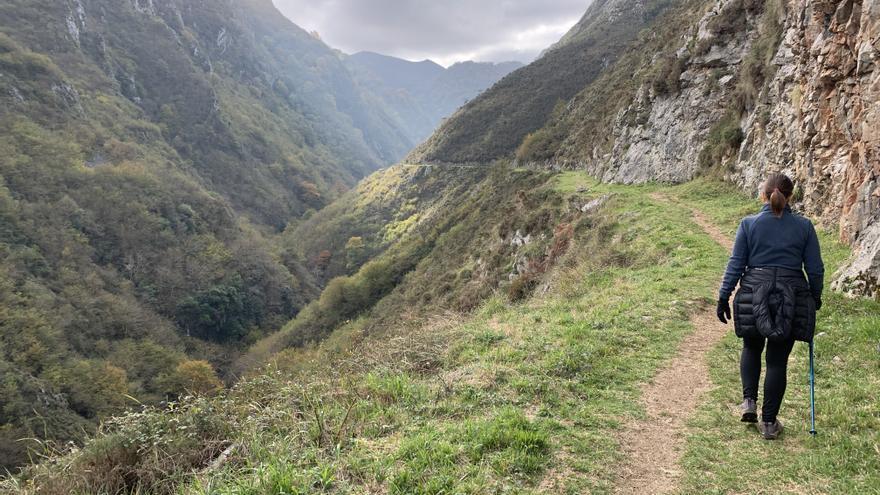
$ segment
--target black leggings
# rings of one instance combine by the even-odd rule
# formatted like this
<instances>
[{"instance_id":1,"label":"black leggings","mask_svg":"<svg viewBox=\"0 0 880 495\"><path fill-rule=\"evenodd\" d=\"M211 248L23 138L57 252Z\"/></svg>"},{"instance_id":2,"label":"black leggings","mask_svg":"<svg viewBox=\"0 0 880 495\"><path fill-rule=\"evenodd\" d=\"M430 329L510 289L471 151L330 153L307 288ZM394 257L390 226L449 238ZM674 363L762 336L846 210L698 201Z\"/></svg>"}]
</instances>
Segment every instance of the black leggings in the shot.
<instances>
[{"instance_id":1,"label":"black leggings","mask_svg":"<svg viewBox=\"0 0 880 495\"><path fill-rule=\"evenodd\" d=\"M794 340L789 341L779 342L770 341L767 345L766 361L767 369L764 386L764 400L762 410L762 420L766 422L775 422L785 392L787 381L787 368L788 360L794 344ZM759 380L761 371L761 355L765 346L766 339L760 338L744 338L740 367L743 389L743 396L757 401Z\"/></svg>"}]
</instances>

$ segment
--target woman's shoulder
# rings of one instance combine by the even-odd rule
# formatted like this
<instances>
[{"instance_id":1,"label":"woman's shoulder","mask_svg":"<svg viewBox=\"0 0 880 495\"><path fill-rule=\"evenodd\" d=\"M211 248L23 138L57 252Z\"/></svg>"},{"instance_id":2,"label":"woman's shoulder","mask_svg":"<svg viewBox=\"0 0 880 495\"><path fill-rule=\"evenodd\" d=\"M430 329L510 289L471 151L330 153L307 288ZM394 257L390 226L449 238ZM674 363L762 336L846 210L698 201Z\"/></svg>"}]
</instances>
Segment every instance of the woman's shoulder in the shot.
<instances>
[{"instance_id":1,"label":"woman's shoulder","mask_svg":"<svg viewBox=\"0 0 880 495\"><path fill-rule=\"evenodd\" d=\"M743 226L747 226L751 224L757 220L762 214L763 212L761 211L747 216L743 218L742 217L741 223Z\"/></svg>"},{"instance_id":2,"label":"woman's shoulder","mask_svg":"<svg viewBox=\"0 0 880 495\"><path fill-rule=\"evenodd\" d=\"M805 226L812 227L814 222L801 211L793 210L790 216L797 222Z\"/></svg>"},{"instance_id":3,"label":"woman's shoulder","mask_svg":"<svg viewBox=\"0 0 880 495\"><path fill-rule=\"evenodd\" d=\"M744 217L741 221L740 228L746 233L750 233L756 228L764 228L759 226L769 223L776 225L774 221L779 221L770 211L762 210L754 214ZM785 216L788 222L793 222L798 226L799 230L807 231L814 230L813 222L809 218L798 212L787 210Z\"/></svg>"}]
</instances>

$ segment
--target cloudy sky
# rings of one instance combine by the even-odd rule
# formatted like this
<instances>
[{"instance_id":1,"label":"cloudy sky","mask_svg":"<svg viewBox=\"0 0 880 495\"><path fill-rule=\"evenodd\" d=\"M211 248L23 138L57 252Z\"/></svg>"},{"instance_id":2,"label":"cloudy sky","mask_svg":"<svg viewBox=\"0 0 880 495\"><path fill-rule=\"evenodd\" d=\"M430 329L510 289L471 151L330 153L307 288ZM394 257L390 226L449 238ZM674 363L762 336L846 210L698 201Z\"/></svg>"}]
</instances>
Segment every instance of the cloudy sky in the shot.
<instances>
[{"instance_id":1,"label":"cloudy sky","mask_svg":"<svg viewBox=\"0 0 880 495\"><path fill-rule=\"evenodd\" d=\"M305 29L318 32L328 45L350 53L367 50L414 60L431 59L444 65L463 60L492 61L497 62L513 60L529 62L542 50L558 40L585 13L589 0L275 0L277 7L294 22Z\"/></svg>"}]
</instances>

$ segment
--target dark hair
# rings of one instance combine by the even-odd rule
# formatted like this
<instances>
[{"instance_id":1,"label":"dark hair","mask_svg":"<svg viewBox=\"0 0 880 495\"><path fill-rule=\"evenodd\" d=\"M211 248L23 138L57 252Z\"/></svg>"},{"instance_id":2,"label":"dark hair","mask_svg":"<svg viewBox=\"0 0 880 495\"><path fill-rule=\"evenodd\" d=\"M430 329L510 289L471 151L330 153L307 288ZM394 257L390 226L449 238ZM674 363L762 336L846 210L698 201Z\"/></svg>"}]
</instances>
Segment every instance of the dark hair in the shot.
<instances>
[{"instance_id":1,"label":"dark hair","mask_svg":"<svg viewBox=\"0 0 880 495\"><path fill-rule=\"evenodd\" d=\"M785 207L793 194L794 190L794 185L791 179L787 176L781 173L771 174L764 184L763 193L764 199L770 203L773 213L778 217L782 217Z\"/></svg>"}]
</instances>

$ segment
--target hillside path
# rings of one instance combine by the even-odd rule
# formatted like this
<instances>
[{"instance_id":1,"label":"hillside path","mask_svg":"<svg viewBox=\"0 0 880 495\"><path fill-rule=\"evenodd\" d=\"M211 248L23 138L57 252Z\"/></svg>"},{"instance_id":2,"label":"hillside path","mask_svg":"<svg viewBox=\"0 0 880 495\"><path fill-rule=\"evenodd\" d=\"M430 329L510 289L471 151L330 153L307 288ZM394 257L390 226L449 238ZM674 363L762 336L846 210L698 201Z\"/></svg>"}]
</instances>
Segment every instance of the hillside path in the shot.
<instances>
[{"instance_id":1,"label":"hillside path","mask_svg":"<svg viewBox=\"0 0 880 495\"><path fill-rule=\"evenodd\" d=\"M676 492L681 473L679 463L684 450L687 423L700 401L701 397L712 388L706 354L718 344L730 327L720 324L714 313L714 308L706 308L691 317L694 332L685 337L673 357L642 389L642 403L646 411L646 418L627 425L620 437L625 460L620 467L615 485L615 494L665 494ZM690 208L694 221L713 239L728 251L732 250L732 241L725 235L704 215L696 209ZM659 193L652 193L651 198L656 201L669 204L673 203L689 208L673 199Z\"/></svg>"}]
</instances>

